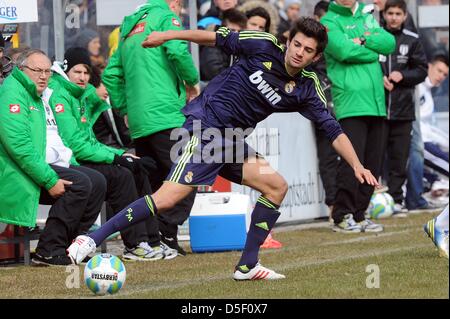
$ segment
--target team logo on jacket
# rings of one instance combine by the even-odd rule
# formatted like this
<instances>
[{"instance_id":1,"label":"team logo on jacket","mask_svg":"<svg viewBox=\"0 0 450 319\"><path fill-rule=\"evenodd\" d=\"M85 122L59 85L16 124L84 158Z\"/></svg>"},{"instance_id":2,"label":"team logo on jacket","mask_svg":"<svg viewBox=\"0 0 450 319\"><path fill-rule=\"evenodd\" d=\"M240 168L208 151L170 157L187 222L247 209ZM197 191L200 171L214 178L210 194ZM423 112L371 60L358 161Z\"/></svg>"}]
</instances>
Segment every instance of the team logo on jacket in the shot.
<instances>
[{"instance_id":1,"label":"team logo on jacket","mask_svg":"<svg viewBox=\"0 0 450 319\"><path fill-rule=\"evenodd\" d=\"M18 104L10 104L10 113L20 113L20 105Z\"/></svg>"},{"instance_id":2,"label":"team logo on jacket","mask_svg":"<svg viewBox=\"0 0 450 319\"><path fill-rule=\"evenodd\" d=\"M408 54L409 50L409 46L406 44L401 44L399 48L399 51L401 55L406 56Z\"/></svg>"},{"instance_id":3,"label":"team logo on jacket","mask_svg":"<svg viewBox=\"0 0 450 319\"><path fill-rule=\"evenodd\" d=\"M194 172L190 171L185 175L184 179L186 183L191 183L193 179L193 173Z\"/></svg>"},{"instance_id":4,"label":"team logo on jacket","mask_svg":"<svg viewBox=\"0 0 450 319\"><path fill-rule=\"evenodd\" d=\"M81 117L81 122L84 123L88 122L87 121L86 117L84 116Z\"/></svg>"},{"instance_id":5,"label":"team logo on jacket","mask_svg":"<svg viewBox=\"0 0 450 319\"><path fill-rule=\"evenodd\" d=\"M55 112L58 113L63 113L64 111L64 105L62 104L56 104L55 108Z\"/></svg>"},{"instance_id":6,"label":"team logo on jacket","mask_svg":"<svg viewBox=\"0 0 450 319\"><path fill-rule=\"evenodd\" d=\"M129 34L128 37L130 37L137 34L141 33L145 31L145 28L146 22L141 22L143 23L138 23Z\"/></svg>"},{"instance_id":7,"label":"team logo on jacket","mask_svg":"<svg viewBox=\"0 0 450 319\"><path fill-rule=\"evenodd\" d=\"M176 18L172 18L172 24L178 27L180 27L180 23Z\"/></svg>"},{"instance_id":8,"label":"team logo on jacket","mask_svg":"<svg viewBox=\"0 0 450 319\"><path fill-rule=\"evenodd\" d=\"M286 93L290 93L293 92L294 89L296 84L295 83L294 81L289 81L291 82L286 83L285 88Z\"/></svg>"}]
</instances>

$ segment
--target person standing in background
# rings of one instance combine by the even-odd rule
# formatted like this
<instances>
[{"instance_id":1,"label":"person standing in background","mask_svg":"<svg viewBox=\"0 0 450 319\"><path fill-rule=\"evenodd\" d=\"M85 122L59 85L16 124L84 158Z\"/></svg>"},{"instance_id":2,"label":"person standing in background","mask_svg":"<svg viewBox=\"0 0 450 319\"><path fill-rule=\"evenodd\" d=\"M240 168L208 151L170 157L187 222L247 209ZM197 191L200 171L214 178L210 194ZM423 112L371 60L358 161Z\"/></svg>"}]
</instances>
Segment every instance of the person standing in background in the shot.
<instances>
[{"instance_id":1,"label":"person standing in background","mask_svg":"<svg viewBox=\"0 0 450 319\"><path fill-rule=\"evenodd\" d=\"M427 72L427 65L425 53L421 44L418 34L405 28L404 24L408 15L405 0L387 0L383 12L384 19L386 24L385 29L396 37L396 50L388 56L380 55L380 59L384 75L383 81L386 95L386 106L387 110L385 144L387 166L387 180L388 192L394 200L394 216L401 217L406 217L407 210L404 205L404 197L402 187L406 180L407 174L407 165L412 132L412 124L415 119L415 111L414 94L415 86L425 79Z\"/></svg>"},{"instance_id":2,"label":"person standing in background","mask_svg":"<svg viewBox=\"0 0 450 319\"><path fill-rule=\"evenodd\" d=\"M440 85L448 75L449 70L448 63L448 56L437 54L428 65L428 75L424 81L416 87L416 121L413 122L413 133L412 137L409 157L408 172L405 202L409 211L427 211L434 210L438 207L423 197L424 189L423 181L424 175L424 140L429 142L434 130L429 122L434 109L434 101L431 92L432 88Z\"/></svg>"},{"instance_id":3,"label":"person standing in background","mask_svg":"<svg viewBox=\"0 0 450 319\"><path fill-rule=\"evenodd\" d=\"M360 3L355 0L337 0L330 3L328 11L321 20L328 32L329 42L325 52L328 76L332 84L331 90L336 118L351 141L357 154L364 166L371 170L374 176L379 177L380 173L383 150L384 122L386 115L386 110L382 71L379 61L379 54L388 55L395 50L395 37L380 27L372 14L364 13L364 4ZM384 227L365 218L365 213L374 190L373 186L365 184L359 184L353 175L353 169L344 161L340 161L337 178L337 191L332 216L335 224L333 230L339 232L347 233L370 232L382 232Z\"/></svg>"}]
</instances>

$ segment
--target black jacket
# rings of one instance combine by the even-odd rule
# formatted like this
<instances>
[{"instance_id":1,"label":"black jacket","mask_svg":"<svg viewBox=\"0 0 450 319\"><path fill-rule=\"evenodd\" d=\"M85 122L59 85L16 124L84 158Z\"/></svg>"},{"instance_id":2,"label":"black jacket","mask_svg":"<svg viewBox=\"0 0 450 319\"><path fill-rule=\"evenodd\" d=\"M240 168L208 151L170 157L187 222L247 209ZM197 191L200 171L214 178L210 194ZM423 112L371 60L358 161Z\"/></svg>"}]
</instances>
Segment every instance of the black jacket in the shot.
<instances>
[{"instance_id":1,"label":"black jacket","mask_svg":"<svg viewBox=\"0 0 450 319\"><path fill-rule=\"evenodd\" d=\"M396 48L394 52L388 56L380 56L380 59L384 75L387 76L394 71L398 71L403 75L403 79L397 84L394 83L394 89L390 92L385 90L386 97L387 117L388 120L404 120L415 121L414 94L414 90L416 85L424 81L427 75L427 60L421 43L417 34L404 28L402 30L394 31L387 30L395 36L396 42Z\"/></svg>"},{"instance_id":2,"label":"black jacket","mask_svg":"<svg viewBox=\"0 0 450 319\"><path fill-rule=\"evenodd\" d=\"M325 95L325 97L327 101L327 107L329 111L334 115L333 106L331 92L331 82L328 77L327 75L326 66L326 62L324 56L323 56L316 62L311 64L310 66L313 72L315 72L318 77L319 81L320 81L321 87Z\"/></svg>"},{"instance_id":3,"label":"black jacket","mask_svg":"<svg viewBox=\"0 0 450 319\"><path fill-rule=\"evenodd\" d=\"M200 77L202 81L210 81L221 72L230 66L231 62L231 56L226 53L221 49L217 47L210 47L206 46L201 48L200 59Z\"/></svg>"},{"instance_id":4,"label":"black jacket","mask_svg":"<svg viewBox=\"0 0 450 319\"><path fill-rule=\"evenodd\" d=\"M107 110L102 113L97 120L93 127L93 129L97 139L104 144L112 147L119 148L125 148L129 149L134 147L134 146L130 137L129 131L125 124L123 117L120 116L116 110Z\"/></svg>"},{"instance_id":5,"label":"black jacket","mask_svg":"<svg viewBox=\"0 0 450 319\"><path fill-rule=\"evenodd\" d=\"M14 66L14 65L9 57L5 56L4 55L1 59L0 57L0 84L2 84L5 78L11 73Z\"/></svg>"}]
</instances>

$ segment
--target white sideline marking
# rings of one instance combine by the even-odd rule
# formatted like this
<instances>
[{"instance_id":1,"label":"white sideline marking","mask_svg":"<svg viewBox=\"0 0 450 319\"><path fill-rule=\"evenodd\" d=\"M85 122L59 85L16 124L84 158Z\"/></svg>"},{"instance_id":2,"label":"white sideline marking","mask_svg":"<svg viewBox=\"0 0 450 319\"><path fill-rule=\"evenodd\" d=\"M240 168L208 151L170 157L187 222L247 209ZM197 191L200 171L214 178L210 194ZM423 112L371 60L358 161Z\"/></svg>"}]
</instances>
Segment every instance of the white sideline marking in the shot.
<instances>
[{"instance_id":1,"label":"white sideline marking","mask_svg":"<svg viewBox=\"0 0 450 319\"><path fill-rule=\"evenodd\" d=\"M409 230L404 230L400 231L392 232L385 233L371 234L368 236L354 238L340 241L336 242L327 242L319 244L319 246L328 246L332 245L343 244L359 242L370 240L375 238L386 237L394 236L400 234L409 233L413 231L416 231L416 229L407 229ZM368 234L370 233L365 233Z\"/></svg>"},{"instance_id":2,"label":"white sideline marking","mask_svg":"<svg viewBox=\"0 0 450 319\"><path fill-rule=\"evenodd\" d=\"M358 237L354 238L337 241L332 241L321 243L315 244L313 245L320 246L327 246L342 245L346 244L366 241L374 239L376 240L380 237L386 237L393 236L406 233L413 231L418 231L414 227L409 229L400 231L396 231L387 233L366 233L346 234L342 236L350 236L359 235ZM276 253L280 251L286 252L299 249L295 246L291 246L289 247L284 247L280 249L269 249L271 250L264 249L260 250L260 255ZM362 234L367 234L363 236Z\"/></svg>"},{"instance_id":3,"label":"white sideline marking","mask_svg":"<svg viewBox=\"0 0 450 319\"><path fill-rule=\"evenodd\" d=\"M372 257L391 254L431 246L428 244L420 244L422 245L417 245L392 249L374 251L366 253L360 253L353 255L331 258L318 261L305 261L300 258L295 259L284 265L283 266L273 267L274 270L282 272L287 270L300 268L319 265L328 264L354 259L359 259L368 257ZM113 298L115 297L120 298L136 294L140 294L152 291L157 291L167 289L171 289L182 288L190 286L195 286L200 284L209 283L222 280L232 280L232 273L226 275L202 278L197 278L197 281L187 280L171 284L155 285L151 287L134 287L122 292L115 296L106 296L103 298Z\"/></svg>"}]
</instances>

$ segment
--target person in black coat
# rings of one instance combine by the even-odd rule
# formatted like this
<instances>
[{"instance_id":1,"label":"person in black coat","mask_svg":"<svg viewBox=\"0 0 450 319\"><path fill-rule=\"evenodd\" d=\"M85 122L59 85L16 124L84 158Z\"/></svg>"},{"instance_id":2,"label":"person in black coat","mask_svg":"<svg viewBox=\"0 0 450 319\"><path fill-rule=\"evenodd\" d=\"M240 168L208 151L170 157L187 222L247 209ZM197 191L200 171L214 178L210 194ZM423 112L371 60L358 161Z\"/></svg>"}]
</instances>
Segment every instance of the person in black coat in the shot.
<instances>
[{"instance_id":1,"label":"person in black coat","mask_svg":"<svg viewBox=\"0 0 450 319\"><path fill-rule=\"evenodd\" d=\"M424 50L417 34L405 28L404 23L408 15L405 0L387 0L383 13L386 24L385 29L394 35L396 40L396 50L388 56L379 56L383 70L387 112L385 136L387 168L387 179L388 191L394 200L394 215L403 216L406 212L402 187L406 179L406 170L411 140L412 124L415 119L414 91L416 85L424 81L427 74L427 62Z\"/></svg>"},{"instance_id":2,"label":"person in black coat","mask_svg":"<svg viewBox=\"0 0 450 319\"><path fill-rule=\"evenodd\" d=\"M230 66L232 57L219 48L206 46L201 48L200 59L200 74L201 80L206 82L211 80L221 72ZM223 12L223 16L222 25L233 31L239 32L241 30L246 28L247 18L245 14L236 9L230 9Z\"/></svg>"}]
</instances>

